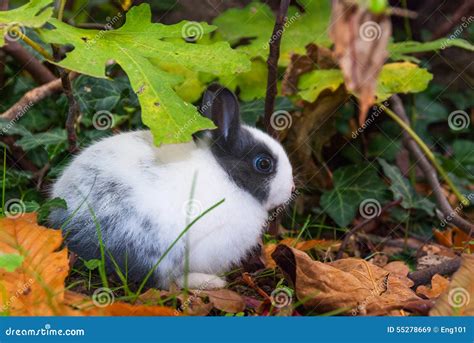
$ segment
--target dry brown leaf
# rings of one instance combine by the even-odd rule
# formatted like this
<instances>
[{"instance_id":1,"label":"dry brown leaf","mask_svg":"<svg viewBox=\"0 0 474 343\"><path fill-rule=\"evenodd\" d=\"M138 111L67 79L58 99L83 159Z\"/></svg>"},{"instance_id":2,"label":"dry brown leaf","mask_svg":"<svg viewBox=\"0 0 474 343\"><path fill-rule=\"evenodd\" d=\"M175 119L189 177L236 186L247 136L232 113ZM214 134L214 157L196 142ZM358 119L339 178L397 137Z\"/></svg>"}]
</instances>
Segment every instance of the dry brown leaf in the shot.
<instances>
[{"instance_id":1,"label":"dry brown leaf","mask_svg":"<svg viewBox=\"0 0 474 343\"><path fill-rule=\"evenodd\" d=\"M431 287L426 287L428 286L421 285L416 289L416 293L420 295L422 295L429 299L437 298L448 288L449 284L449 280L442 276L438 274L435 274L432 278L431 283Z\"/></svg>"},{"instance_id":2,"label":"dry brown leaf","mask_svg":"<svg viewBox=\"0 0 474 343\"><path fill-rule=\"evenodd\" d=\"M201 294L208 296L210 301L216 309L218 309L228 313L238 313L244 311L245 307L245 300L237 293L228 289L220 289L218 290L212 290L202 291Z\"/></svg>"},{"instance_id":3,"label":"dry brown leaf","mask_svg":"<svg viewBox=\"0 0 474 343\"><path fill-rule=\"evenodd\" d=\"M362 3L346 0L333 0L331 24L329 34L335 45L334 53L344 76L346 88L358 96L360 104L359 124L363 125L368 110L375 100L375 92L378 75L388 56L387 47L391 34L391 22L385 14L376 15L359 5Z\"/></svg>"},{"instance_id":4,"label":"dry brown leaf","mask_svg":"<svg viewBox=\"0 0 474 343\"><path fill-rule=\"evenodd\" d=\"M467 248L471 251L474 251L474 244L468 244L471 240L469 236L463 231L456 227L452 228L442 231L438 230L437 229L433 230L433 234L437 242L442 245L449 248L453 248L457 250L463 250Z\"/></svg>"},{"instance_id":5,"label":"dry brown leaf","mask_svg":"<svg viewBox=\"0 0 474 343\"><path fill-rule=\"evenodd\" d=\"M461 266L457 272L453 276L449 287L438 299L429 314L432 316L451 316L455 315L466 316L474 316L474 301L473 297L474 293L474 255L462 254Z\"/></svg>"},{"instance_id":6,"label":"dry brown leaf","mask_svg":"<svg viewBox=\"0 0 474 343\"><path fill-rule=\"evenodd\" d=\"M339 249L341 243L339 241L331 240L318 240L298 241L293 238L285 238L277 244L273 243L266 244L263 249L264 260L266 268L275 268L276 264L271 255L275 250L278 244L281 244L296 248L297 249L303 251L307 251L313 249L325 251L330 249L335 250Z\"/></svg>"},{"instance_id":7,"label":"dry brown leaf","mask_svg":"<svg viewBox=\"0 0 474 343\"><path fill-rule=\"evenodd\" d=\"M394 261L385 265L383 268L391 273L397 274L403 276L407 276L410 270L409 268L404 262L400 261Z\"/></svg>"},{"instance_id":8,"label":"dry brown leaf","mask_svg":"<svg viewBox=\"0 0 474 343\"><path fill-rule=\"evenodd\" d=\"M9 315L21 316L74 315L73 310L63 304L64 296L64 282L69 270L67 253L67 249L58 250L62 242L61 231L48 229L37 224L35 214L25 214L18 218L0 218L0 253L15 253L24 256L23 264L11 273L0 268L0 285L4 291L0 293L0 305Z\"/></svg>"},{"instance_id":9,"label":"dry brown leaf","mask_svg":"<svg viewBox=\"0 0 474 343\"><path fill-rule=\"evenodd\" d=\"M316 312L321 313L338 310L354 314L388 313L397 308L403 308L405 302L420 299L410 288L413 284L408 278L398 274L391 273L364 260L351 258L343 259L329 263L323 263L313 260L306 254L296 249L290 248L284 245L279 245L272 256L289 280L294 286L298 300L302 302L304 306L313 308Z\"/></svg>"}]
</instances>

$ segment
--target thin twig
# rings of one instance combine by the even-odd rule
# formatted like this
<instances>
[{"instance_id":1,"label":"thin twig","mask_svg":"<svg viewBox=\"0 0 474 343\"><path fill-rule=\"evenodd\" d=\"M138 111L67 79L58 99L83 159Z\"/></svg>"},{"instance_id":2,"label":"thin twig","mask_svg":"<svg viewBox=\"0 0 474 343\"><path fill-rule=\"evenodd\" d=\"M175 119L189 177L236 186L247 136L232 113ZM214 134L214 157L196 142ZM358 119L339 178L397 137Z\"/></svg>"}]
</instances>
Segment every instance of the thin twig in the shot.
<instances>
[{"instance_id":1,"label":"thin twig","mask_svg":"<svg viewBox=\"0 0 474 343\"><path fill-rule=\"evenodd\" d=\"M73 153L78 150L77 143L77 136L75 127L77 118L80 116L80 107L73 94L73 91L71 81L69 77L69 72L63 69L61 71L61 80L64 93L67 98L69 107L68 114L65 126L66 128L69 146L68 147L69 152Z\"/></svg>"},{"instance_id":2,"label":"thin twig","mask_svg":"<svg viewBox=\"0 0 474 343\"><path fill-rule=\"evenodd\" d=\"M438 179L436 171L420 148L406 131L403 131L403 140L404 144L410 152L422 171L427 181L433 190L435 199L440 210L444 216L446 221L449 222L458 227L472 237L474 230L474 225L463 218L453 209L448 201L443 194L443 190ZM391 98L392 104L396 114L409 126L409 120L405 112L401 99L396 95Z\"/></svg>"},{"instance_id":3,"label":"thin twig","mask_svg":"<svg viewBox=\"0 0 474 343\"><path fill-rule=\"evenodd\" d=\"M398 205L401 203L402 199L397 199L385 205L381 210L378 216L368 218L364 220L356 225L348 232L346 234L344 238L336 255L336 259L338 259L342 258L345 249L348 244L350 239L352 235L359 231L359 230L370 222L378 218L385 212L389 209Z\"/></svg>"},{"instance_id":4,"label":"thin twig","mask_svg":"<svg viewBox=\"0 0 474 343\"><path fill-rule=\"evenodd\" d=\"M460 192L447 173L438 161L427 145L423 141L411 127L409 123L404 121L398 114L391 110L387 107L381 103L380 108L386 112L395 122L401 126L405 133L409 135L411 140L415 142L431 162L461 203L466 206L469 205L469 200Z\"/></svg>"},{"instance_id":5,"label":"thin twig","mask_svg":"<svg viewBox=\"0 0 474 343\"><path fill-rule=\"evenodd\" d=\"M40 84L44 84L52 81L56 78L52 72L37 59L26 50L22 45L17 42L8 42L3 48L6 53L13 57L15 61L23 68L28 71L35 81Z\"/></svg>"},{"instance_id":6,"label":"thin twig","mask_svg":"<svg viewBox=\"0 0 474 343\"><path fill-rule=\"evenodd\" d=\"M461 257L455 257L455 258L448 260L437 265L432 266L427 268L409 273L408 276L414 283L413 287L417 287L418 285L431 283L430 282L432 278L435 274L450 275L457 271L460 267L461 263Z\"/></svg>"},{"instance_id":7,"label":"thin twig","mask_svg":"<svg viewBox=\"0 0 474 343\"><path fill-rule=\"evenodd\" d=\"M0 119L11 120L23 115L35 104L47 97L62 90L62 82L60 78L33 89L24 94L22 98L18 101L10 108L6 111L0 115ZM71 80L79 75L76 73L71 73L70 78Z\"/></svg>"},{"instance_id":8,"label":"thin twig","mask_svg":"<svg viewBox=\"0 0 474 343\"><path fill-rule=\"evenodd\" d=\"M274 137L278 136L276 131L271 124L271 117L274 111L274 105L277 92L278 66L278 62L280 54L280 44L284 29L284 25L286 21L287 12L290 4L290 0L281 0L272 35L269 41L269 55L267 61L268 72L267 83L267 87L265 101L265 114L264 121L267 133Z\"/></svg>"}]
</instances>

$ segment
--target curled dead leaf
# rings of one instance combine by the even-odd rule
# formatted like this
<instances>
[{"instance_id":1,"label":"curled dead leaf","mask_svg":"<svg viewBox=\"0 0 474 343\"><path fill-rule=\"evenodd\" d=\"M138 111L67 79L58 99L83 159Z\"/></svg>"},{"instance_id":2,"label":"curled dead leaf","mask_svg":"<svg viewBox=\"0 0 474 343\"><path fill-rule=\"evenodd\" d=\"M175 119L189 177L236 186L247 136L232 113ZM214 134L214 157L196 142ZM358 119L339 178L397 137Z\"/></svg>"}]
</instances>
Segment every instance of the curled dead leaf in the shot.
<instances>
[{"instance_id":1,"label":"curled dead leaf","mask_svg":"<svg viewBox=\"0 0 474 343\"><path fill-rule=\"evenodd\" d=\"M377 79L382 67L388 56L387 47L391 34L391 22L385 14L374 14L362 6L362 2L357 2L346 0L333 0L331 24L329 35L335 45L334 53L344 76L346 88L359 97L360 105L359 125L364 123L368 109L374 102Z\"/></svg>"},{"instance_id":2,"label":"curled dead leaf","mask_svg":"<svg viewBox=\"0 0 474 343\"><path fill-rule=\"evenodd\" d=\"M348 258L329 263L323 263L313 260L303 252L280 244L275 250L272 256L289 281L294 286L298 300L306 307L311 307L315 312L322 313L338 310L346 314L387 314L397 308L403 308L406 302L420 299L410 288L413 284L407 277L389 272L362 259Z\"/></svg>"},{"instance_id":3,"label":"curled dead leaf","mask_svg":"<svg viewBox=\"0 0 474 343\"><path fill-rule=\"evenodd\" d=\"M201 294L208 296L210 301L216 309L229 313L238 313L244 311L245 307L245 300L237 293L231 290L227 289L219 289L217 290L212 290L202 291Z\"/></svg>"}]
</instances>

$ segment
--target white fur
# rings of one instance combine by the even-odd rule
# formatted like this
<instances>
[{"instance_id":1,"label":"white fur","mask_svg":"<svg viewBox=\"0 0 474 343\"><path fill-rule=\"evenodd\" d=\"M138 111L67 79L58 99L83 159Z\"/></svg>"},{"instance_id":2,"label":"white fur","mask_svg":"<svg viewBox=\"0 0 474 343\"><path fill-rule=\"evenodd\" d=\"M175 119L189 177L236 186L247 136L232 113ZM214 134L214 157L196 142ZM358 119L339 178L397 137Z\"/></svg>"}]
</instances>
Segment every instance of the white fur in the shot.
<instances>
[{"instance_id":1,"label":"white fur","mask_svg":"<svg viewBox=\"0 0 474 343\"><path fill-rule=\"evenodd\" d=\"M71 211L77 208L91 190L91 186L81 182L84 176L77 165L86 165L99 170L100 175L113 180L118 180L132 189L129 196L140 216L151 218L152 223L156 224L156 235L145 239L146 244L154 244L153 240L159 238L159 244L167 247L173 242L192 219L224 198L225 202L200 219L183 238L189 246L189 286L209 288L222 287L222 280L212 276L228 271L234 264L238 264L248 251L256 245L262 232L262 226L266 219L268 210L287 201L290 197L293 184L290 164L282 146L258 129L248 128L260 140L264 141L278 157L278 172L271 184L270 197L264 206L245 190L238 188L218 163L207 146L198 146L193 142L182 144L157 147L153 145L151 133L147 131L138 131L116 135L95 143L78 155L54 185L52 196L65 198ZM182 285L182 270L178 270L172 258L165 258L159 266L160 274L171 281L175 280ZM98 204L89 204L96 209L100 208L103 213L114 214L114 200L109 198ZM142 232L131 222L124 237L133 240L143 239ZM191 219L187 213L186 206L189 202L195 174L196 178L193 198L191 203L197 211ZM82 206L78 212L84 214L88 211L87 206ZM148 264L153 265L156 261L149 259Z\"/></svg>"}]
</instances>

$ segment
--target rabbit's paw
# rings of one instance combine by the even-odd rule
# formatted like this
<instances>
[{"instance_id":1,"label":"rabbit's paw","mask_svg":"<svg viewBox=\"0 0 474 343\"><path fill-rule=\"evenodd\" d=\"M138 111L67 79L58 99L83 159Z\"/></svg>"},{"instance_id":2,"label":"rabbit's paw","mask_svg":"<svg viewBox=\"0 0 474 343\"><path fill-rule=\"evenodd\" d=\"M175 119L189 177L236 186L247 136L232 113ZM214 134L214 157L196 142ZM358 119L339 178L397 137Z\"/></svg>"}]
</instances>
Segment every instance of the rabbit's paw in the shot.
<instances>
[{"instance_id":1,"label":"rabbit's paw","mask_svg":"<svg viewBox=\"0 0 474 343\"><path fill-rule=\"evenodd\" d=\"M226 281L216 275L200 273L189 273L187 276L187 282L188 288L193 289L199 289L203 290L224 288L227 284ZM177 278L176 282L179 287L183 288L185 283L185 277L184 275Z\"/></svg>"}]
</instances>

